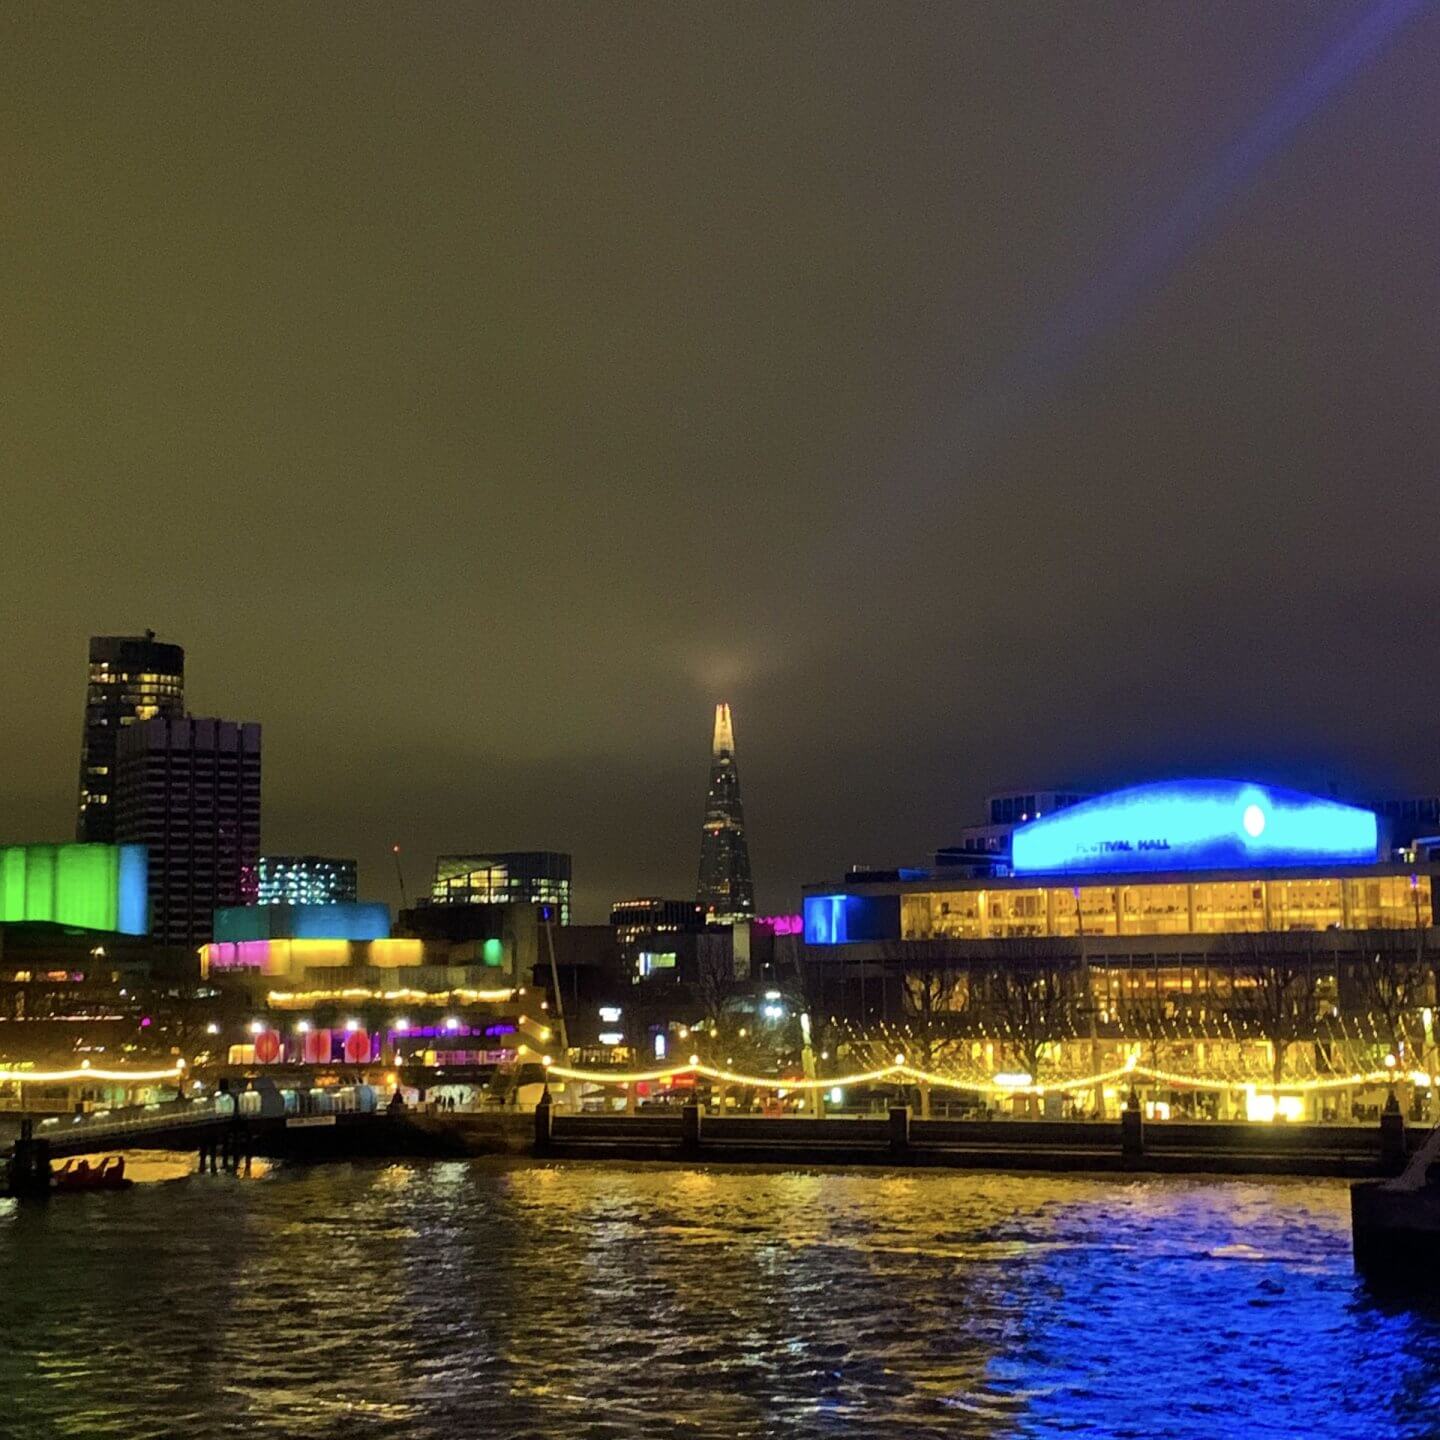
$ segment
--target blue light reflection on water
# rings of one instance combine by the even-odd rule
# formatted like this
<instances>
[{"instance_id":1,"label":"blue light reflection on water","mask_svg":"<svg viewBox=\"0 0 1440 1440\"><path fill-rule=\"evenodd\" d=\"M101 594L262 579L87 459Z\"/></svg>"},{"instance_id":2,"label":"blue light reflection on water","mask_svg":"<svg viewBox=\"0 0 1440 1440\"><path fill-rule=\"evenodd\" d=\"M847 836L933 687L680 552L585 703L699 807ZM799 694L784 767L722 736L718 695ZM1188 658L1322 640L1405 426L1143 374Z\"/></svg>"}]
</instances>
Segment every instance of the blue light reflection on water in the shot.
<instances>
[{"instance_id":1,"label":"blue light reflection on water","mask_svg":"<svg viewBox=\"0 0 1440 1440\"><path fill-rule=\"evenodd\" d=\"M1440 1317L1372 1301L1351 1273L1345 1186L1332 1182L1241 1182L894 1172L837 1173L475 1163L332 1167L244 1182L217 1176L0 1213L0 1383L15 1436L461 1435L877 1435L1210 1437L1233 1434L1375 1440L1435 1435L1440 1404Z\"/></svg>"}]
</instances>

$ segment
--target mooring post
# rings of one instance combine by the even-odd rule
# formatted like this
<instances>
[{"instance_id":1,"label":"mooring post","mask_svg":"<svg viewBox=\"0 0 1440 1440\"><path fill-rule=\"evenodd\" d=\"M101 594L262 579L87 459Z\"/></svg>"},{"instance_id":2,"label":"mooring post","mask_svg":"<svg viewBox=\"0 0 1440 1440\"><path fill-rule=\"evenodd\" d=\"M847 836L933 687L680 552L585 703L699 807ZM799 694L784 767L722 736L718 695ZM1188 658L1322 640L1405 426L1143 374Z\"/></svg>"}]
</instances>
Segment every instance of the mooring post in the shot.
<instances>
[{"instance_id":1,"label":"mooring post","mask_svg":"<svg viewBox=\"0 0 1440 1440\"><path fill-rule=\"evenodd\" d=\"M703 1108L699 1101L692 1100L682 1108L682 1148L686 1153L695 1154L702 1148Z\"/></svg>"},{"instance_id":2,"label":"mooring post","mask_svg":"<svg viewBox=\"0 0 1440 1440\"><path fill-rule=\"evenodd\" d=\"M888 1143L892 1156L901 1157L909 1153L911 1141L911 1108L906 1105L895 1105L890 1107L888 1114Z\"/></svg>"},{"instance_id":3,"label":"mooring post","mask_svg":"<svg viewBox=\"0 0 1440 1440\"><path fill-rule=\"evenodd\" d=\"M1380 1120L1381 1138L1381 1167L1386 1174L1397 1174L1404 1169L1407 1157L1405 1120L1395 1091L1392 1087L1382 1112Z\"/></svg>"},{"instance_id":4,"label":"mooring post","mask_svg":"<svg viewBox=\"0 0 1440 1440\"><path fill-rule=\"evenodd\" d=\"M542 1155L550 1150L553 1140L553 1106L548 1087L542 1094L534 1112L534 1150Z\"/></svg>"},{"instance_id":5,"label":"mooring post","mask_svg":"<svg viewBox=\"0 0 1440 1440\"><path fill-rule=\"evenodd\" d=\"M9 1165L9 1185L12 1194L19 1196L33 1194L35 1166L35 1143L33 1139L33 1122L27 1118L21 1121L20 1135L14 1145Z\"/></svg>"},{"instance_id":6,"label":"mooring post","mask_svg":"<svg viewBox=\"0 0 1440 1440\"><path fill-rule=\"evenodd\" d=\"M1138 1163L1144 1156L1144 1120L1137 1089L1132 1085L1126 1105L1121 1114L1121 1138L1122 1160L1126 1165Z\"/></svg>"}]
</instances>

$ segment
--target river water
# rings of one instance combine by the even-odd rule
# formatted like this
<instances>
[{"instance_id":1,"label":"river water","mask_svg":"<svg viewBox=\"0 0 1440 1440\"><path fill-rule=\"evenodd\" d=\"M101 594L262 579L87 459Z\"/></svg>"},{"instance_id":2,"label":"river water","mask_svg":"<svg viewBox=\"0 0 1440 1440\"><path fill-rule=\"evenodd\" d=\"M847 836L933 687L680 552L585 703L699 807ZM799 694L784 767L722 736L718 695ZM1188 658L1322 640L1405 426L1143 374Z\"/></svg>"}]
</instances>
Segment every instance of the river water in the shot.
<instances>
[{"instance_id":1,"label":"river water","mask_svg":"<svg viewBox=\"0 0 1440 1440\"><path fill-rule=\"evenodd\" d=\"M1373 1300L1350 1270L1346 1187L1340 1183L1015 1176L946 1172L819 1172L474 1161L371 1164L178 1179L183 1165L156 1161L129 1193L0 1204L0 1435L8 1437L542 1437L931 1436L1335 1437L1341 1440L1440 1435L1440 1314Z\"/></svg>"}]
</instances>

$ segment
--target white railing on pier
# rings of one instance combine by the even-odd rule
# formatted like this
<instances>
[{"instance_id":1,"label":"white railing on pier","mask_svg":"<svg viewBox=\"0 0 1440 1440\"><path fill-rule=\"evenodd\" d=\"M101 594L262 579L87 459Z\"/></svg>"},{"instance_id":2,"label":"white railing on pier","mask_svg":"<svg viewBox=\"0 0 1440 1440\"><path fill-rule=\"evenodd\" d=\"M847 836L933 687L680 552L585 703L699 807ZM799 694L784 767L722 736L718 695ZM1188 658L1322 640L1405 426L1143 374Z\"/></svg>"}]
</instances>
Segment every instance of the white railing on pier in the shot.
<instances>
[{"instance_id":1,"label":"white railing on pier","mask_svg":"<svg viewBox=\"0 0 1440 1440\"><path fill-rule=\"evenodd\" d=\"M41 1122L35 1129L35 1138L53 1141L80 1139L102 1141L112 1137L123 1138L148 1132L158 1132L211 1123L217 1119L228 1118L233 1114L234 1100L225 1096L223 1106L215 1100L198 1100L160 1112L146 1112L118 1117L114 1115L76 1117L68 1122L57 1117Z\"/></svg>"}]
</instances>

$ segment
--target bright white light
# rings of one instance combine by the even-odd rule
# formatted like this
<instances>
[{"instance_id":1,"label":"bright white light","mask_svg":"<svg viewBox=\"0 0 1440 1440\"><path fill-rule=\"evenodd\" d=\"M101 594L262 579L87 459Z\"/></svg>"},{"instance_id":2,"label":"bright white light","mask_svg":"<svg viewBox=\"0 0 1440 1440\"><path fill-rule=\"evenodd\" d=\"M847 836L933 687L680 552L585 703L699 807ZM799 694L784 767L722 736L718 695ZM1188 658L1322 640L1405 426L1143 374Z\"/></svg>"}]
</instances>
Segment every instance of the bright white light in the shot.
<instances>
[{"instance_id":1,"label":"bright white light","mask_svg":"<svg viewBox=\"0 0 1440 1440\"><path fill-rule=\"evenodd\" d=\"M310 1032L312 1023L307 1020L303 1019L298 1021L295 1028L300 1034L306 1034Z\"/></svg>"},{"instance_id":2,"label":"bright white light","mask_svg":"<svg viewBox=\"0 0 1440 1440\"><path fill-rule=\"evenodd\" d=\"M615 1031L600 1032L598 1037L601 1044L609 1046L617 1046L623 1043L624 1038L623 1033Z\"/></svg>"},{"instance_id":3,"label":"bright white light","mask_svg":"<svg viewBox=\"0 0 1440 1440\"><path fill-rule=\"evenodd\" d=\"M662 1033L657 1032L653 1038L653 1051L655 1059L665 1059L667 1052L667 1043L666 1036Z\"/></svg>"},{"instance_id":4,"label":"bright white light","mask_svg":"<svg viewBox=\"0 0 1440 1440\"><path fill-rule=\"evenodd\" d=\"M213 1035L218 1034L220 1027L216 1022L209 1022L206 1027L206 1033Z\"/></svg>"},{"instance_id":5,"label":"bright white light","mask_svg":"<svg viewBox=\"0 0 1440 1440\"><path fill-rule=\"evenodd\" d=\"M1022 1088L1032 1084L1033 1078L1028 1072L1002 1072L994 1075L994 1083L998 1086L1009 1088Z\"/></svg>"},{"instance_id":6,"label":"bright white light","mask_svg":"<svg viewBox=\"0 0 1440 1440\"><path fill-rule=\"evenodd\" d=\"M764 997L768 1001L779 1001L782 993L777 990L767 990Z\"/></svg>"},{"instance_id":7,"label":"bright white light","mask_svg":"<svg viewBox=\"0 0 1440 1440\"><path fill-rule=\"evenodd\" d=\"M393 1023L393 1029L399 1032L409 1031L410 1025L408 1018L398 1018Z\"/></svg>"},{"instance_id":8,"label":"bright white light","mask_svg":"<svg viewBox=\"0 0 1440 1440\"><path fill-rule=\"evenodd\" d=\"M782 1006L768 1004L763 1007L763 1012L766 1018L773 1020L783 1018L785 1012Z\"/></svg>"},{"instance_id":9,"label":"bright white light","mask_svg":"<svg viewBox=\"0 0 1440 1440\"><path fill-rule=\"evenodd\" d=\"M830 1103L838 1106L843 1103L844 1093L841 1087L832 1087L828 1093L828 1098Z\"/></svg>"},{"instance_id":10,"label":"bright white light","mask_svg":"<svg viewBox=\"0 0 1440 1440\"><path fill-rule=\"evenodd\" d=\"M360 1027L358 1019L346 1019L345 1026L346 1033L354 1033L358 1031Z\"/></svg>"},{"instance_id":11,"label":"bright white light","mask_svg":"<svg viewBox=\"0 0 1440 1440\"><path fill-rule=\"evenodd\" d=\"M1251 803L1243 812L1242 823L1247 834L1253 838L1257 838L1263 833L1266 823L1266 818L1264 812L1259 805Z\"/></svg>"},{"instance_id":12,"label":"bright white light","mask_svg":"<svg viewBox=\"0 0 1440 1440\"><path fill-rule=\"evenodd\" d=\"M620 1020L622 1012L621 1007L613 1006L603 1006L599 1008L599 1017L602 1022L609 1024L614 1024Z\"/></svg>"},{"instance_id":13,"label":"bright white light","mask_svg":"<svg viewBox=\"0 0 1440 1440\"><path fill-rule=\"evenodd\" d=\"M263 1032L266 1028L264 1022L259 1020L255 1020L249 1023L249 1030L251 1034L257 1036Z\"/></svg>"},{"instance_id":14,"label":"bright white light","mask_svg":"<svg viewBox=\"0 0 1440 1440\"><path fill-rule=\"evenodd\" d=\"M1247 1095L1246 1111L1248 1120L1260 1122L1273 1122L1276 1114L1276 1100L1273 1095Z\"/></svg>"},{"instance_id":15,"label":"bright white light","mask_svg":"<svg viewBox=\"0 0 1440 1440\"><path fill-rule=\"evenodd\" d=\"M454 1031L458 1030L460 1023L458 1019L454 1017L446 1017L444 1021L444 1028L448 1031Z\"/></svg>"}]
</instances>

